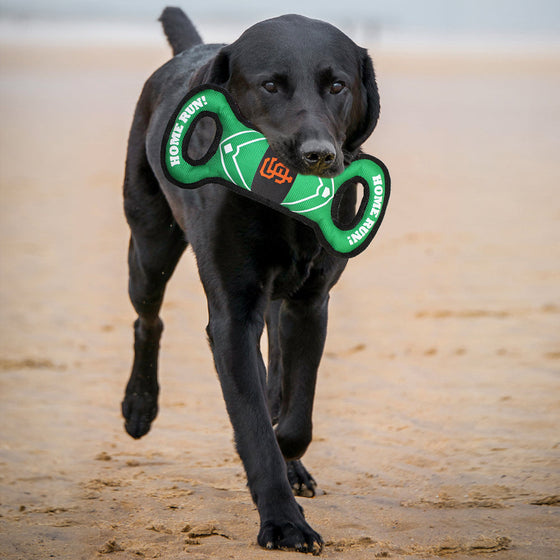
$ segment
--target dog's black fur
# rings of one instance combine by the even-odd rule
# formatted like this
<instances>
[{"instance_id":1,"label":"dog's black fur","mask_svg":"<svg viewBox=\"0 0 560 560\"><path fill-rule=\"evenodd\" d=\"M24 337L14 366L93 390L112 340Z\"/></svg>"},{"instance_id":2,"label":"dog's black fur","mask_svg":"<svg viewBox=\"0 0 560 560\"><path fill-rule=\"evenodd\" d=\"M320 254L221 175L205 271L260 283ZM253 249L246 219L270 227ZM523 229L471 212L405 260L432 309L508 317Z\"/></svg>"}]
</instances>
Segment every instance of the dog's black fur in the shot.
<instances>
[{"instance_id":1,"label":"dog's black fur","mask_svg":"<svg viewBox=\"0 0 560 560\"><path fill-rule=\"evenodd\" d=\"M175 56L147 80L137 106L129 138L124 185L125 211L131 230L129 254L129 294L138 316L135 326L134 362L122 407L127 432L136 439L146 434L156 415L158 392L157 369L159 342L163 327L159 314L166 284L188 244L193 248L208 302L209 318L207 332L239 453L247 474L249 488L260 515L259 545L271 548L285 548L317 553L322 547L322 538L307 524L293 494L314 495L315 482L299 461L312 438L312 411L317 371L325 342L329 293L348 261L330 255L321 248L312 230L296 221L218 185L207 185L189 192L166 182L160 160L160 148L165 128L174 109L189 89L204 82L219 85L231 91L245 117L261 132L284 163L298 172L327 176L337 175L356 155L362 142L371 134L379 116L379 100L372 63L367 53L330 24L294 15L280 17L255 24L231 45L205 45L182 10L167 7L160 18ZM349 189L338 208L337 221L347 224L354 215L356 193ZM265 322L268 330L269 352L268 373L259 346ZM214 133L201 127L194 136L202 153Z\"/></svg>"}]
</instances>

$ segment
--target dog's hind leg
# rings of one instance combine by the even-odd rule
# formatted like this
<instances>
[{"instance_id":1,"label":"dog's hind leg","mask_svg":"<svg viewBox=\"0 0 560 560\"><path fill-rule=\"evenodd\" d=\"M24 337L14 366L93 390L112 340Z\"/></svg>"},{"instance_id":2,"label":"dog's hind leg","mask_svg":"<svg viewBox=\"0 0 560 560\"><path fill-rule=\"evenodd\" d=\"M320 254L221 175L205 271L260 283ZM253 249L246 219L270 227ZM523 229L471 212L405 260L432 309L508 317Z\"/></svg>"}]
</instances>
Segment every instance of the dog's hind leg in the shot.
<instances>
[{"instance_id":1,"label":"dog's hind leg","mask_svg":"<svg viewBox=\"0 0 560 560\"><path fill-rule=\"evenodd\" d=\"M151 423L156 417L158 409L157 401L159 390L157 375L159 343L164 324L159 317L159 312L163 299L165 286L185 246L183 239L168 240L170 245L159 249L160 253L149 248L145 238L139 242L137 236L132 236L129 249L129 295L138 316L134 324L134 360L131 375L127 385L122 407L126 430L133 438L140 438L149 431ZM174 225L177 235L172 236L179 238L183 233ZM164 263L164 256L169 259ZM157 259L152 258L157 255Z\"/></svg>"},{"instance_id":2,"label":"dog's hind leg","mask_svg":"<svg viewBox=\"0 0 560 560\"><path fill-rule=\"evenodd\" d=\"M139 318L134 322L134 360L131 375L126 388L122 408L126 430L133 438L140 438L148 432L158 410L157 402L159 389L157 378L159 343L163 327L159 314L166 285L187 245L184 234L173 217L170 208L141 152L143 145L138 143L138 154L133 153L136 145L130 143L125 180L125 211L131 230L128 260L129 268L129 296Z\"/></svg>"}]
</instances>

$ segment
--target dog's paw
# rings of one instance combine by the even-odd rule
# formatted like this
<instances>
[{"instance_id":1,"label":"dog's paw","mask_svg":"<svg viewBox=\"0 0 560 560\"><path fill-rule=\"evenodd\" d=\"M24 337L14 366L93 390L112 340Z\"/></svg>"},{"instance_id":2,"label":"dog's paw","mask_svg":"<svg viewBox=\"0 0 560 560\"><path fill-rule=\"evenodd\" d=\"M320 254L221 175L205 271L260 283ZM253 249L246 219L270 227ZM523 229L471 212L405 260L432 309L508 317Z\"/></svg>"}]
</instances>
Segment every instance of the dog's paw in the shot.
<instances>
[{"instance_id":1,"label":"dog's paw","mask_svg":"<svg viewBox=\"0 0 560 560\"><path fill-rule=\"evenodd\" d=\"M323 541L320 535L313 530L304 520L297 522L293 522L289 521L281 523L277 523L269 521L262 524L258 536L258 542L260 546L269 549L274 549L289 550L316 555L320 554L323 548Z\"/></svg>"},{"instance_id":2,"label":"dog's paw","mask_svg":"<svg viewBox=\"0 0 560 560\"><path fill-rule=\"evenodd\" d=\"M317 483L304 466L300 460L287 461L287 468L288 480L295 496L306 497L313 498L316 494Z\"/></svg>"},{"instance_id":3,"label":"dog's paw","mask_svg":"<svg viewBox=\"0 0 560 560\"><path fill-rule=\"evenodd\" d=\"M157 395L147 392L127 392L122 403L122 413L125 419L125 428L128 434L136 439L140 438L146 434L150 429L152 421L156 418L158 412Z\"/></svg>"}]
</instances>

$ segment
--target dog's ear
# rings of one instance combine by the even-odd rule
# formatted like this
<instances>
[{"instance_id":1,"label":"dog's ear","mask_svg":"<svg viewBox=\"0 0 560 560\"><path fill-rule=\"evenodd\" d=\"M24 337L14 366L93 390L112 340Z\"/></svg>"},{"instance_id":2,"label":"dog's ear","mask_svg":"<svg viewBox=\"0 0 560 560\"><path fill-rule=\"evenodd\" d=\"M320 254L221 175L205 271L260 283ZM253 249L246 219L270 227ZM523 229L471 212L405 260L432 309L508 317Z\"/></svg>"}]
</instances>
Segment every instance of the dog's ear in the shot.
<instances>
[{"instance_id":1,"label":"dog's ear","mask_svg":"<svg viewBox=\"0 0 560 560\"><path fill-rule=\"evenodd\" d=\"M215 57L201 67L194 75L190 83L191 88L201 84L211 84L221 86L225 86L229 80L230 76L230 56L227 47L223 47L217 54Z\"/></svg>"},{"instance_id":2,"label":"dog's ear","mask_svg":"<svg viewBox=\"0 0 560 560\"><path fill-rule=\"evenodd\" d=\"M222 86L226 84L230 77L230 56L227 47L223 47L218 53L212 62L209 75L209 83Z\"/></svg>"},{"instance_id":3,"label":"dog's ear","mask_svg":"<svg viewBox=\"0 0 560 560\"><path fill-rule=\"evenodd\" d=\"M380 100L372 60L365 49L360 49L361 62L360 66L361 78L360 91L354 103L353 114L354 112L353 124L345 143L345 149L349 152L354 152L359 149L360 145L371 135L377 123L380 112Z\"/></svg>"}]
</instances>

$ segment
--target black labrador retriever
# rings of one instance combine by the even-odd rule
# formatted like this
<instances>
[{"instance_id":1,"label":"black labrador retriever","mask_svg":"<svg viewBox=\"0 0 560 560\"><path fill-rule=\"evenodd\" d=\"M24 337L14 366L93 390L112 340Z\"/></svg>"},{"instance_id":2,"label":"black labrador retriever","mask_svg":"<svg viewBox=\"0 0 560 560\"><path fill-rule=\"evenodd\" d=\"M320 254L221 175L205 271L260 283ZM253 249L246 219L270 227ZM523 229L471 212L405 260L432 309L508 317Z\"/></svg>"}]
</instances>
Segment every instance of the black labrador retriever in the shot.
<instances>
[{"instance_id":1,"label":"black labrador retriever","mask_svg":"<svg viewBox=\"0 0 560 560\"><path fill-rule=\"evenodd\" d=\"M329 292L345 268L347 260L330 255L320 245L312 229L280 213L218 185L206 185L194 190L181 189L167 181L162 170L160 147L169 118L188 90L202 83L221 85L232 94L245 117L264 135L279 158L294 171L326 177L337 175L357 154L363 141L371 134L379 117L379 98L372 63L367 52L330 24L293 14L255 24L229 46L204 44L188 18L179 8L166 8L160 18L175 56L148 78L137 105L129 138L124 185L125 212L131 231L129 251L129 295L138 316L135 325L134 363L122 406L126 430L135 439L147 434L158 410L157 362L162 325L159 315L166 285L187 245L192 246L207 299L209 315L207 332L236 443L261 520L258 542L261 546L319 553L324 541L307 523L294 495L314 495L316 483L299 461L312 439L312 411L317 373L326 337ZM347 189L333 217L342 225L352 222L356 206L356 189ZM214 130L201 124L190 143L203 154L214 137ZM259 345L266 322L269 344L268 370L264 364Z\"/></svg>"}]
</instances>

